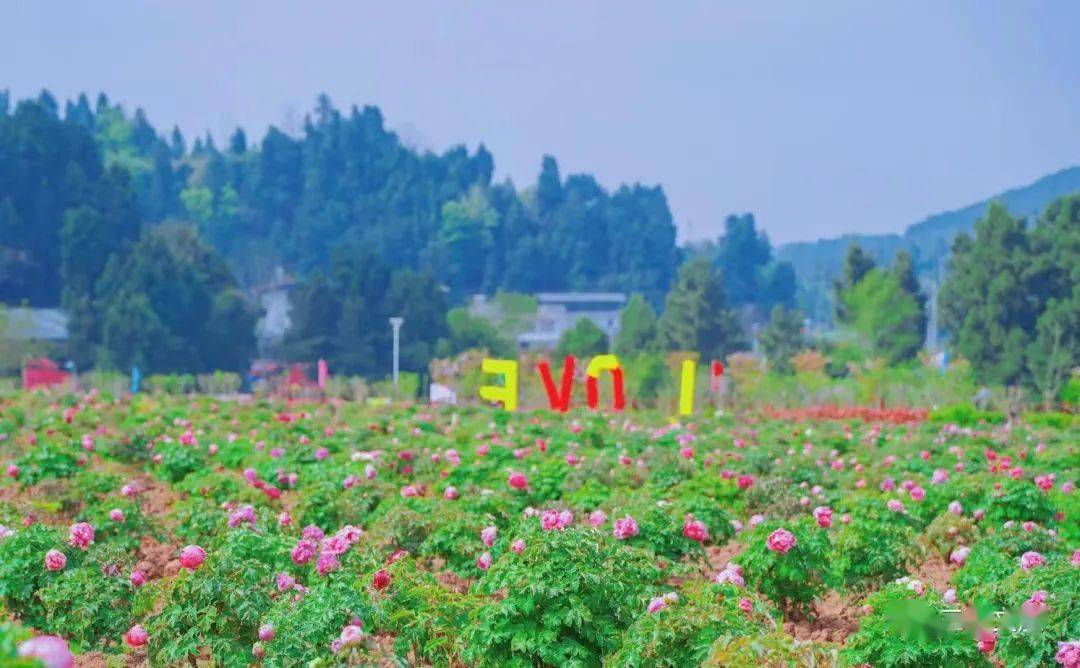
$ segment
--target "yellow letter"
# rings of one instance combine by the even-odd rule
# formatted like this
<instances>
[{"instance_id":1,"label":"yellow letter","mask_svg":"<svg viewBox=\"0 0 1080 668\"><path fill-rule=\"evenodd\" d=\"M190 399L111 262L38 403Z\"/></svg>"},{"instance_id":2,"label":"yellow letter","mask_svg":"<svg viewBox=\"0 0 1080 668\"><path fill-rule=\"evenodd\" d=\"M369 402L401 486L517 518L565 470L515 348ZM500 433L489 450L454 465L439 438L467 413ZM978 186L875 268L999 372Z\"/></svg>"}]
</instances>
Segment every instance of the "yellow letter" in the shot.
<instances>
[{"instance_id":1,"label":"yellow letter","mask_svg":"<svg viewBox=\"0 0 1080 668\"><path fill-rule=\"evenodd\" d=\"M610 371L620 368L619 362L616 356L611 354L595 355L590 361L586 369L586 374L591 377L598 378L600 373L605 370Z\"/></svg>"},{"instance_id":2,"label":"yellow letter","mask_svg":"<svg viewBox=\"0 0 1080 668\"><path fill-rule=\"evenodd\" d=\"M501 360L483 359L482 364L482 371L487 374L503 375L503 386L481 386L479 390L480 397L485 400L502 402L504 408L509 411L516 411L518 388L518 362L514 360Z\"/></svg>"},{"instance_id":3,"label":"yellow letter","mask_svg":"<svg viewBox=\"0 0 1080 668\"><path fill-rule=\"evenodd\" d=\"M690 415L693 411L696 374L696 363L692 360L684 360L682 366L679 405L679 413L682 415Z\"/></svg>"}]
</instances>

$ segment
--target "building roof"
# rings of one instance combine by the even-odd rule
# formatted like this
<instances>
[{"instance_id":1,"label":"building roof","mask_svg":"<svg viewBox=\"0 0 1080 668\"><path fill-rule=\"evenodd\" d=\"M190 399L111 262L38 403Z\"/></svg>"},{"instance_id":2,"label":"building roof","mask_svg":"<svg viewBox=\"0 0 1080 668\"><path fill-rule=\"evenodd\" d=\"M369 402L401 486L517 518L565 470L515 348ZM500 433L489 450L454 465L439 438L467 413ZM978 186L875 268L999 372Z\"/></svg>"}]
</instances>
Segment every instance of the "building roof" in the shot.
<instances>
[{"instance_id":1,"label":"building roof","mask_svg":"<svg viewBox=\"0 0 1080 668\"><path fill-rule=\"evenodd\" d=\"M543 292L536 295L539 302L544 303L567 303L590 302L609 302L615 304L621 304L626 302L626 295L622 293L608 292Z\"/></svg>"},{"instance_id":2,"label":"building roof","mask_svg":"<svg viewBox=\"0 0 1080 668\"><path fill-rule=\"evenodd\" d=\"M15 340L60 341L68 339L68 317L60 309L50 308L7 307L0 312L0 325L3 329L4 338Z\"/></svg>"}]
</instances>

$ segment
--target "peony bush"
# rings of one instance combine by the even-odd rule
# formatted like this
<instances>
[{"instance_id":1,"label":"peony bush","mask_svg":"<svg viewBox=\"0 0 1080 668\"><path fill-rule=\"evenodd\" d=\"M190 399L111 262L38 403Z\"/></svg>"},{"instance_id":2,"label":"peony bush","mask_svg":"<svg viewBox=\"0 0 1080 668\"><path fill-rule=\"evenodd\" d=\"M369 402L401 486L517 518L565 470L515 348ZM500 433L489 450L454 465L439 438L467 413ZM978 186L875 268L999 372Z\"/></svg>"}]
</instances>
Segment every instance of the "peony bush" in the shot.
<instances>
[{"instance_id":1,"label":"peony bush","mask_svg":"<svg viewBox=\"0 0 1080 668\"><path fill-rule=\"evenodd\" d=\"M88 394L0 394L0 643L0 664L89 661L112 664L253 666L422 665L853 665L1075 665L1079 659L1080 496L1075 492L1080 426L1070 415L1025 420L1009 425L897 411L834 407L827 410L699 415L681 422L659 411L510 413L481 407L369 406L333 399L324 403L240 402L168 394L122 397Z\"/></svg>"}]
</instances>

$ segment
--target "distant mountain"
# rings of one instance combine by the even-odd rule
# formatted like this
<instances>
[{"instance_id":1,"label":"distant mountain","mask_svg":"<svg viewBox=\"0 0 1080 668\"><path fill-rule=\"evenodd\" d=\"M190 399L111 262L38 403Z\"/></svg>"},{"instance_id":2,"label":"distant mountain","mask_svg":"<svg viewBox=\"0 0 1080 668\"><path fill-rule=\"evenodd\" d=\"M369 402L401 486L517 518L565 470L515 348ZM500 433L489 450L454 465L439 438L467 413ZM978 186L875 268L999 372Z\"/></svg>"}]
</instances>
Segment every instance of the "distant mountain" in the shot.
<instances>
[{"instance_id":1,"label":"distant mountain","mask_svg":"<svg viewBox=\"0 0 1080 668\"><path fill-rule=\"evenodd\" d=\"M933 215L908 227L903 234L869 235L849 234L838 238L786 244L779 247L776 254L778 260L790 262L793 266L798 280L800 305L816 320L827 321L832 317L831 290L832 279L839 274L846 248L853 242L857 242L874 257L877 263L889 263L898 250L905 248L914 256L918 273L923 279L936 279L943 268L953 239L958 232L971 230L976 220L983 215L991 201L1001 200L1013 215L1036 216L1054 199L1080 190L1080 166L1074 166L1046 176L1027 186L1008 190L963 208Z\"/></svg>"}]
</instances>

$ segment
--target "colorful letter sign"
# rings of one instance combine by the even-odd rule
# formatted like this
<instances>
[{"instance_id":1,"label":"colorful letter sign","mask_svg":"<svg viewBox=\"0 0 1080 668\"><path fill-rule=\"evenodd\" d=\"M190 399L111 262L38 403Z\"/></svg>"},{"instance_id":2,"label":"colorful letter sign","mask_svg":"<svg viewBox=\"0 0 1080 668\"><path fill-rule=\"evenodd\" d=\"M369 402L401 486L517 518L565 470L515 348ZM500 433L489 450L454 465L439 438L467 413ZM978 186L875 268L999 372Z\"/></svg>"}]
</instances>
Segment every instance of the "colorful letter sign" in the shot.
<instances>
[{"instance_id":1,"label":"colorful letter sign","mask_svg":"<svg viewBox=\"0 0 1080 668\"><path fill-rule=\"evenodd\" d=\"M516 411L518 390L518 362L514 360L501 360L483 359L482 364L482 372L489 374L503 375L503 386L482 386L479 390L480 397L485 400L502 403L504 408L509 411Z\"/></svg>"},{"instance_id":2,"label":"colorful letter sign","mask_svg":"<svg viewBox=\"0 0 1080 668\"><path fill-rule=\"evenodd\" d=\"M611 372L613 388L613 408L617 411L623 410L625 406L625 399L623 373L616 356L608 354L595 356L590 362L586 370L587 380L586 379L587 404L590 409L597 409L599 402L598 379L600 373L605 370Z\"/></svg>"},{"instance_id":3,"label":"colorful letter sign","mask_svg":"<svg viewBox=\"0 0 1080 668\"><path fill-rule=\"evenodd\" d=\"M690 415L693 411L696 375L696 361L687 359L683 361L682 366L680 386L679 409L679 415Z\"/></svg>"},{"instance_id":4,"label":"colorful letter sign","mask_svg":"<svg viewBox=\"0 0 1080 668\"><path fill-rule=\"evenodd\" d=\"M573 356L565 356L563 366L561 384L561 394L556 388L552 377L550 365L547 360L543 360L538 363L537 367L546 391L551 409L565 413L569 408L571 399L573 379L577 359Z\"/></svg>"}]
</instances>

